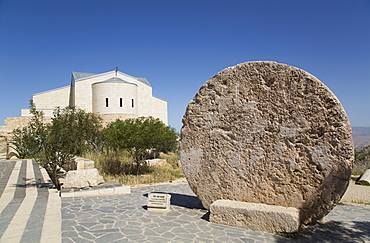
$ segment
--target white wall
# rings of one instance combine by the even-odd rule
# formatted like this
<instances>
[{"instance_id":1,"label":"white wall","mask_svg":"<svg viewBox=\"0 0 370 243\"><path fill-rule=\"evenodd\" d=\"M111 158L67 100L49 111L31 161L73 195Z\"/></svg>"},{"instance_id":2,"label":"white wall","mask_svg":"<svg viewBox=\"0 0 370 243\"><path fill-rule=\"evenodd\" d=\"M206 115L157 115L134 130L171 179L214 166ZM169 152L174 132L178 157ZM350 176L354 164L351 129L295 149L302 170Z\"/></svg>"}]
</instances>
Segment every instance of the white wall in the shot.
<instances>
[{"instance_id":1,"label":"white wall","mask_svg":"<svg viewBox=\"0 0 370 243\"><path fill-rule=\"evenodd\" d=\"M69 94L70 88L71 87L68 86L57 89L56 89L33 95L33 101L36 106L37 109L49 109L53 110L54 109L58 106L62 108L63 108L69 105Z\"/></svg>"},{"instance_id":2,"label":"white wall","mask_svg":"<svg viewBox=\"0 0 370 243\"><path fill-rule=\"evenodd\" d=\"M138 98L137 91L137 85L133 84L112 82L105 82L101 83L97 83L93 84L92 92L93 102L93 113L106 114L122 113L125 114L135 114L137 117L138 111L136 103ZM122 107L120 107L120 99L122 99ZM108 108L106 105L106 99L108 99ZM134 105L132 108L132 100L134 100Z\"/></svg>"}]
</instances>

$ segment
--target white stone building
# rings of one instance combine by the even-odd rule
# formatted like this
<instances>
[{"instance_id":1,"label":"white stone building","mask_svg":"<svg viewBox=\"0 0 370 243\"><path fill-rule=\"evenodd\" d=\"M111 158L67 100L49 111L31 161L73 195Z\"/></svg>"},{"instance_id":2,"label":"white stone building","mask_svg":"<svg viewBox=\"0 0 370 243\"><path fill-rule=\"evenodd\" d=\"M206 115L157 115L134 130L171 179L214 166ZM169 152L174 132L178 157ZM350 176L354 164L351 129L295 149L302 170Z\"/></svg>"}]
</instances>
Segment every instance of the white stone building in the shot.
<instances>
[{"instance_id":1,"label":"white stone building","mask_svg":"<svg viewBox=\"0 0 370 243\"><path fill-rule=\"evenodd\" d=\"M67 106L75 106L89 112L93 112L102 116L105 123L116 120L118 118L122 119L153 116L152 117L161 119L166 125L168 124L167 111L167 102L159 98L152 96L152 87L146 78L130 76L117 70L99 74L72 72L71 85L33 95L33 101L36 106L37 110L43 110L45 118L52 117L54 109L57 107L63 108ZM8 126L10 130L26 124L32 116L29 109L22 109L21 114L22 117L14 118L7 118L4 122L4 126Z\"/></svg>"}]
</instances>

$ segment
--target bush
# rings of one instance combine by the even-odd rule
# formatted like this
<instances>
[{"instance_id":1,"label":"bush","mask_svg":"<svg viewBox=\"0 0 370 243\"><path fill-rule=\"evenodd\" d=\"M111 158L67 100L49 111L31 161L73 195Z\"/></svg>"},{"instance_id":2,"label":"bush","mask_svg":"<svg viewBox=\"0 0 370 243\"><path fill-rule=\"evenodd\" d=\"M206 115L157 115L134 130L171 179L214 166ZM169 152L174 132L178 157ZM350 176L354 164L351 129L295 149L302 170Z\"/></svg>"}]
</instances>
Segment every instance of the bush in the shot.
<instances>
[{"instance_id":1,"label":"bush","mask_svg":"<svg viewBox=\"0 0 370 243\"><path fill-rule=\"evenodd\" d=\"M15 129L13 132L13 137L11 143L13 148L16 152L18 158L35 158L39 165L45 168L54 184L60 190L59 178L63 174L62 169L67 170L75 168L74 159L75 155L80 155L91 147L98 149L97 143L100 138L101 118L93 113L88 113L82 110L71 107L67 107L63 109L56 108L54 111L54 116L51 120L51 123L44 123L43 111L38 111L32 101L30 103L31 109L30 111L33 116L26 127Z\"/></svg>"},{"instance_id":2,"label":"bush","mask_svg":"<svg viewBox=\"0 0 370 243\"><path fill-rule=\"evenodd\" d=\"M172 168L151 167L144 164L139 167L139 175L136 177L136 164L128 151L124 151L122 152L111 152L108 154L99 154L95 152L91 152L84 154L84 157L94 161L95 162L95 166L106 181L113 181L128 185L155 183L175 180L184 177L182 170L178 165L179 156L173 153L166 154L162 153L159 155L163 159L167 159L172 166Z\"/></svg>"},{"instance_id":3,"label":"bush","mask_svg":"<svg viewBox=\"0 0 370 243\"><path fill-rule=\"evenodd\" d=\"M129 152L124 150L125 151L119 151L99 154L94 152L88 153L83 156L95 162L95 166L102 174L110 176L125 175L136 175L136 164L134 160ZM151 168L144 163L139 169L139 174L146 174L151 172Z\"/></svg>"},{"instance_id":4,"label":"bush","mask_svg":"<svg viewBox=\"0 0 370 243\"><path fill-rule=\"evenodd\" d=\"M362 175L366 170L370 168L370 146L365 147L357 148L356 147L355 154L355 160L353 166L352 175Z\"/></svg>"},{"instance_id":5,"label":"bush","mask_svg":"<svg viewBox=\"0 0 370 243\"><path fill-rule=\"evenodd\" d=\"M161 152L168 152L175 151L177 147L177 141L178 135L175 131L175 129L165 125L161 120L150 117L147 118L143 117L123 120L118 119L107 126L103 131L104 139L108 147L111 151L118 151L127 150L131 155L136 163L137 175L139 174L139 168L144 160L150 157L150 152L153 151L157 154Z\"/></svg>"}]
</instances>

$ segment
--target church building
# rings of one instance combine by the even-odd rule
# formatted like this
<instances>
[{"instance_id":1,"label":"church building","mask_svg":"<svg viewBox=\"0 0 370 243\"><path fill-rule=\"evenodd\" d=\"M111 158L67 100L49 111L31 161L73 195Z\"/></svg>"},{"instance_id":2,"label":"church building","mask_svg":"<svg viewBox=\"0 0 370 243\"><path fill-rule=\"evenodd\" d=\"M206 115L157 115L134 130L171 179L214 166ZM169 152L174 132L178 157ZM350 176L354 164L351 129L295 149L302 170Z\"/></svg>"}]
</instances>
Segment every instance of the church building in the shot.
<instances>
[{"instance_id":1,"label":"church building","mask_svg":"<svg viewBox=\"0 0 370 243\"><path fill-rule=\"evenodd\" d=\"M122 119L153 116L152 117L161 119L166 125L168 124L167 111L167 102L152 95L152 86L145 77L134 77L121 72L116 70L98 74L74 72L72 73L71 84L68 86L39 93L33 95L33 101L37 110L43 110L45 118L53 116L53 110L57 107L63 108L67 106L73 106L83 109L88 112L96 113L102 116L105 123L116 120L118 118ZM21 109L22 117L28 117L32 116L29 109Z\"/></svg>"}]
</instances>

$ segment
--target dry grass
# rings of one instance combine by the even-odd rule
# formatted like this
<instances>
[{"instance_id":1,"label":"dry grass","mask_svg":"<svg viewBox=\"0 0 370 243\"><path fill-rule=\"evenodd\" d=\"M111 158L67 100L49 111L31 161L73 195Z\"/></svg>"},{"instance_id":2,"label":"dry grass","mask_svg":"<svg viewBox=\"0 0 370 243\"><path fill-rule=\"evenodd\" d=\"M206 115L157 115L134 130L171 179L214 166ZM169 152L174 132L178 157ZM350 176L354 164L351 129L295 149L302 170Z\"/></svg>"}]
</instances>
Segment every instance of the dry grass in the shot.
<instances>
[{"instance_id":1,"label":"dry grass","mask_svg":"<svg viewBox=\"0 0 370 243\"><path fill-rule=\"evenodd\" d=\"M184 177L183 173L181 168L173 169L166 169L158 167L154 167L152 172L147 174L142 174L138 176L130 174L126 175L117 175L113 176L111 175L103 174L104 179L107 181L113 181L121 183L125 185L130 185L147 184L165 182L172 181Z\"/></svg>"},{"instance_id":2,"label":"dry grass","mask_svg":"<svg viewBox=\"0 0 370 243\"><path fill-rule=\"evenodd\" d=\"M112 181L121 183L125 185L129 185L148 184L172 181L184 177L182 169L179 165L179 156L174 153L165 154L161 152L159 158L166 159L171 166L164 168L165 167L147 166L145 163L140 165L139 170L139 175L136 177L136 165L130 154L126 151L118 153L103 154L89 153L84 155L85 158L95 161L95 166L106 181Z\"/></svg>"}]
</instances>

